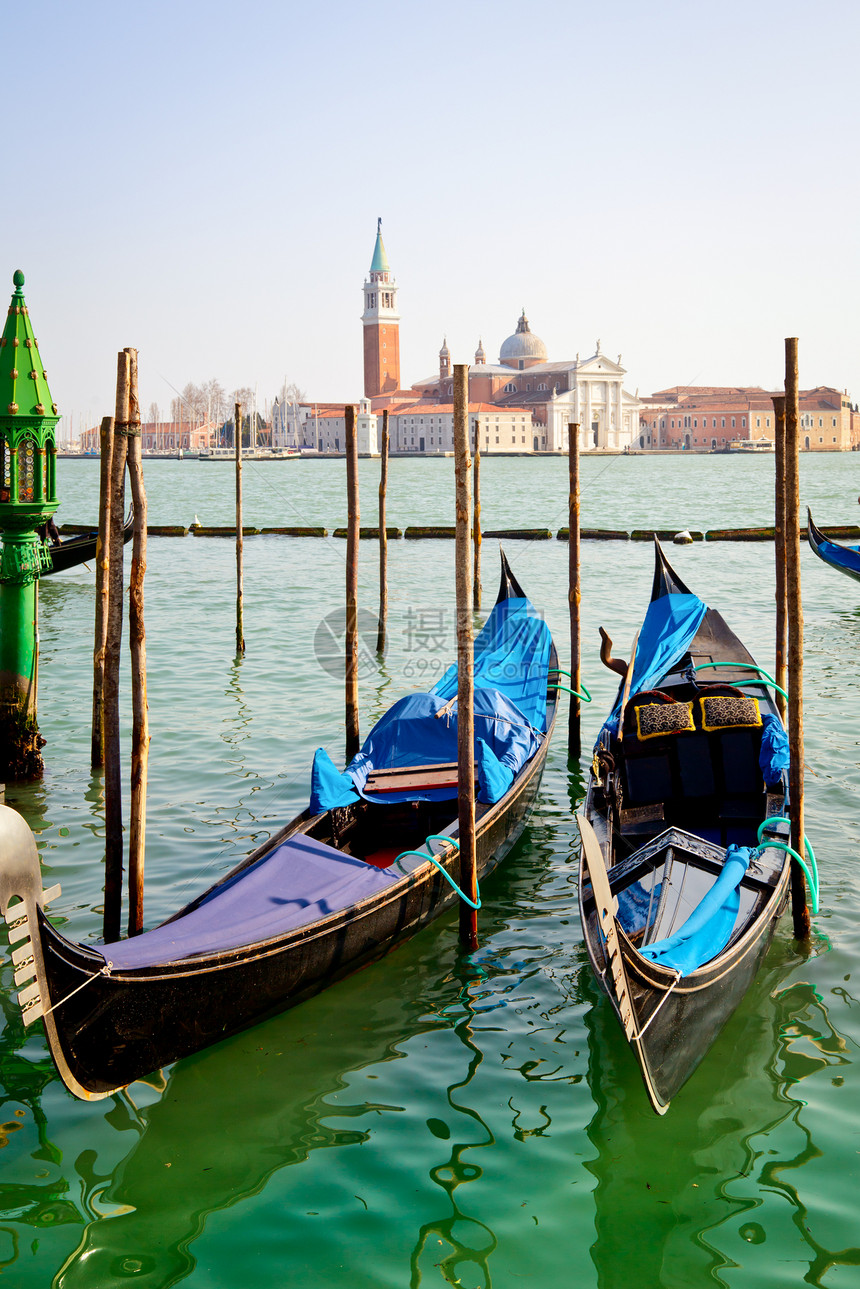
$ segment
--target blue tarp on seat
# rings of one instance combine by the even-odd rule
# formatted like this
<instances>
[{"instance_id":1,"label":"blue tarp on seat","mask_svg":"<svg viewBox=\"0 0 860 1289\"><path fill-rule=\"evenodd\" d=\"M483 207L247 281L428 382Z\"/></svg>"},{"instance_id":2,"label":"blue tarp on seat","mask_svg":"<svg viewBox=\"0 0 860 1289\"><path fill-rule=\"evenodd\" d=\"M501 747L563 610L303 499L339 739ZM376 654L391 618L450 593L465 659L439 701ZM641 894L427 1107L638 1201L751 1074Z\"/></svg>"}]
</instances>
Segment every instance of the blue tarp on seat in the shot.
<instances>
[{"instance_id":1,"label":"blue tarp on seat","mask_svg":"<svg viewBox=\"0 0 860 1289\"><path fill-rule=\"evenodd\" d=\"M505 794L517 773L539 748L546 729L546 699L551 640L549 629L526 597L513 597L496 604L475 643L475 758L479 800L492 804ZM436 715L457 693L457 666L448 670L432 691L408 695L398 701L379 719L350 765L340 774L324 749L317 749L312 770L310 809L313 814L357 801L361 795L381 804L409 800L445 800L456 796L456 792L445 788L365 794L366 778L375 770L455 762L457 758L457 702L441 717Z\"/></svg>"},{"instance_id":2,"label":"blue tarp on seat","mask_svg":"<svg viewBox=\"0 0 860 1289\"><path fill-rule=\"evenodd\" d=\"M708 608L696 595L675 593L662 596L650 603L638 638L630 692L630 697L641 691L652 688L687 651L695 636ZM611 713L601 731L613 733L617 730L623 689L623 684Z\"/></svg>"},{"instance_id":3,"label":"blue tarp on seat","mask_svg":"<svg viewBox=\"0 0 860 1289\"><path fill-rule=\"evenodd\" d=\"M737 917L740 901L739 885L747 870L751 855L751 847L731 845L727 850L724 866L714 884L706 893L685 923L670 936L639 949L642 956L687 975L718 956L730 939Z\"/></svg>"},{"instance_id":4,"label":"blue tarp on seat","mask_svg":"<svg viewBox=\"0 0 860 1289\"><path fill-rule=\"evenodd\" d=\"M138 936L99 947L99 951L118 969L141 968L261 942L317 920L381 892L403 876L399 870L377 868L301 833L281 843L275 850L235 876L186 915Z\"/></svg>"}]
</instances>

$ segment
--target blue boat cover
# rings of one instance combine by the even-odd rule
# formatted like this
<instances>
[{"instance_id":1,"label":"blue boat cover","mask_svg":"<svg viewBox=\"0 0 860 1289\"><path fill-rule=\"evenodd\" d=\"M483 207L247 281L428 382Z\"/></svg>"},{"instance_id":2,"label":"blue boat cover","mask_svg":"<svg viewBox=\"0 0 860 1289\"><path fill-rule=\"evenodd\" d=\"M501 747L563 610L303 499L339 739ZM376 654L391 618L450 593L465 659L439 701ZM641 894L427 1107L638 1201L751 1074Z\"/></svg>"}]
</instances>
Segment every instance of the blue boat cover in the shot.
<instances>
[{"instance_id":1,"label":"blue boat cover","mask_svg":"<svg viewBox=\"0 0 860 1289\"><path fill-rule=\"evenodd\" d=\"M762 737L759 760L765 783L770 787L780 782L783 771L787 772L790 767L790 752L788 735L780 719L772 713L762 713Z\"/></svg>"},{"instance_id":2,"label":"blue boat cover","mask_svg":"<svg viewBox=\"0 0 860 1289\"><path fill-rule=\"evenodd\" d=\"M630 695L652 688L688 649L693 640L708 607L694 594L672 593L651 601L638 637ZM623 690L623 684L611 713L601 731L613 733L617 730Z\"/></svg>"},{"instance_id":3,"label":"blue boat cover","mask_svg":"<svg viewBox=\"0 0 860 1289\"><path fill-rule=\"evenodd\" d=\"M100 946L99 951L119 970L154 966L205 954L242 947L268 940L383 892L403 875L398 869L380 869L302 834L283 841L276 849L225 883L186 915L138 936Z\"/></svg>"},{"instance_id":4,"label":"blue boat cover","mask_svg":"<svg viewBox=\"0 0 860 1289\"><path fill-rule=\"evenodd\" d=\"M640 955L663 966L679 971L685 976L718 956L730 939L737 917L740 901L739 885L747 869L752 852L750 847L730 845L727 849L723 868L718 878L683 925L669 937L640 948Z\"/></svg>"},{"instance_id":5,"label":"blue boat cover","mask_svg":"<svg viewBox=\"0 0 860 1289\"><path fill-rule=\"evenodd\" d=\"M526 597L511 597L495 605L475 644L475 758L479 800L492 804L502 798L519 770L538 750L546 731L546 694L551 643L550 630ZM357 801L360 796L382 803L410 800L445 800L457 795L451 788L422 789L404 792L366 794L366 778L374 771L457 761L457 668L453 665L431 691L408 695L394 704L373 727L355 758L341 774L322 747L316 751L312 770L310 809L312 815Z\"/></svg>"}]
</instances>

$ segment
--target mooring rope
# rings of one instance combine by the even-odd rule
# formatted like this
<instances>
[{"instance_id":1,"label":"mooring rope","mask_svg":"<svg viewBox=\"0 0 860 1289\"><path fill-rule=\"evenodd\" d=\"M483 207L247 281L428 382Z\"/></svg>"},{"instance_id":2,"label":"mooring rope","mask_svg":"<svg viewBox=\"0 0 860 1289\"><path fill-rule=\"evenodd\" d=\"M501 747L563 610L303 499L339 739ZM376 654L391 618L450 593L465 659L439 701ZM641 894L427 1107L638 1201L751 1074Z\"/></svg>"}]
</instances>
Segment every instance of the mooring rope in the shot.
<instances>
[{"instance_id":1,"label":"mooring rope","mask_svg":"<svg viewBox=\"0 0 860 1289\"><path fill-rule=\"evenodd\" d=\"M74 996L96 980L101 976L109 976L113 968L113 963L108 960L102 968L49 1008L45 1009L42 1013L43 1018L49 1015L60 1007Z\"/></svg>"}]
</instances>

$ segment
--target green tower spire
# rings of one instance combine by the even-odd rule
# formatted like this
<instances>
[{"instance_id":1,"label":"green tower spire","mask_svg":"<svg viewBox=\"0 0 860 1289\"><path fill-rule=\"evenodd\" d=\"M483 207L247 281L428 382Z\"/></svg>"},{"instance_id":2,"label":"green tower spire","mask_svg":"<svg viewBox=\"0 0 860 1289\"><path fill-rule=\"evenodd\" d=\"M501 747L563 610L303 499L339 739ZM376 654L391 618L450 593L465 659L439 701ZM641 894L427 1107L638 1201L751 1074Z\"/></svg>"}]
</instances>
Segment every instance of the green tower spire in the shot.
<instances>
[{"instance_id":1,"label":"green tower spire","mask_svg":"<svg viewBox=\"0 0 860 1289\"><path fill-rule=\"evenodd\" d=\"M382 221L380 216L378 220L378 227L373 257L370 269L371 273L376 272L390 272L390 268L381 233L381 225Z\"/></svg>"}]
</instances>

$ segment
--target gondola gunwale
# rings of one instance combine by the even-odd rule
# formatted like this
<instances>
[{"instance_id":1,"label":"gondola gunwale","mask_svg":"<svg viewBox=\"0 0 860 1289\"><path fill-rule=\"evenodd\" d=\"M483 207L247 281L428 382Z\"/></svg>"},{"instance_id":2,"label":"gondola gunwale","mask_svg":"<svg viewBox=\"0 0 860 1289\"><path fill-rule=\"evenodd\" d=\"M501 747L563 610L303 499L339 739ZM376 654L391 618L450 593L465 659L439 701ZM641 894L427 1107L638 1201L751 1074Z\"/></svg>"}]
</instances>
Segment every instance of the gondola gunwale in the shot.
<instances>
[{"instance_id":1,"label":"gondola gunwale","mask_svg":"<svg viewBox=\"0 0 860 1289\"><path fill-rule=\"evenodd\" d=\"M85 1100L99 1100L153 1070L260 1022L267 1015L282 1011L389 951L452 907L458 896L428 859L384 889L314 921L264 940L148 966L110 969L101 947L71 941L52 925L42 907L41 883L27 894L30 938L36 963L34 969L46 1012L42 1017L51 1053L61 1077L71 1092ZM119 1082L98 1078L92 1061L72 1049L59 1005L67 1004L67 1016L80 1014L84 1001L71 1002L79 984L87 988L84 1029L97 1022L104 1008L119 1007L118 1022L131 1015L130 993L138 1008L146 993L166 999L175 1017L186 994L189 1006L220 995L235 982L244 985L268 969L268 983L275 982L270 1000L240 1016L233 1005L221 1034L193 1046L178 1041L181 1050L167 1054ZM550 670L546 695L546 729L533 756L522 766L505 795L495 804L479 808L476 830L479 877L483 880L495 869L519 837L535 802L561 695ZM290 821L192 901L159 925L171 923L292 836L308 833L331 812L311 816L307 810ZM502 576L498 602L511 596L525 597L502 555ZM439 861L457 877L458 851L452 843L438 852ZM6 906L19 892L13 878L0 872L0 884ZM454 801L454 820L443 830L455 842L458 830ZM549 668L558 667L557 650L550 640ZM299 988L287 983L276 998L277 984L297 978ZM382 938L372 938L376 925L384 932Z\"/></svg>"},{"instance_id":2,"label":"gondola gunwale","mask_svg":"<svg viewBox=\"0 0 860 1289\"><path fill-rule=\"evenodd\" d=\"M724 1003L714 1027L713 1041L739 1003L772 938L779 919L787 903L790 878L790 862L787 854L771 851L779 857L769 895L760 890L761 906L736 940L732 940L716 957L684 977L642 956L617 920L615 926L625 972L643 989L659 996L648 1014L639 1014L631 996L636 1034L627 1040L636 1058L652 1107L659 1114L664 1114L676 1092L696 1068L710 1046L692 1059L691 1068L667 1097L662 1091L648 1054L644 1031L659 1009L664 1009L663 1025L678 1008L678 1002L719 988L726 978L739 980L734 989L724 986L715 1002ZM583 845L579 862L578 904L585 945L592 970L623 1028L622 1012L609 977L609 963L603 944ZM750 653L717 611L708 607L699 627L685 654L668 666L653 688L665 686L672 676L680 680L698 654L695 647L700 635L730 645L733 656L725 661L753 660ZM611 880L615 839L612 817L596 801L595 776L592 768L582 810L592 825ZM668 563L659 543L655 540L655 570L651 601L677 588L689 593ZM672 824L621 862L630 862L649 844L659 857L661 840L678 827ZM785 814L785 799L768 793L766 818ZM778 712L768 694L765 701L768 711ZM761 688L749 685L753 695L761 700Z\"/></svg>"}]
</instances>

